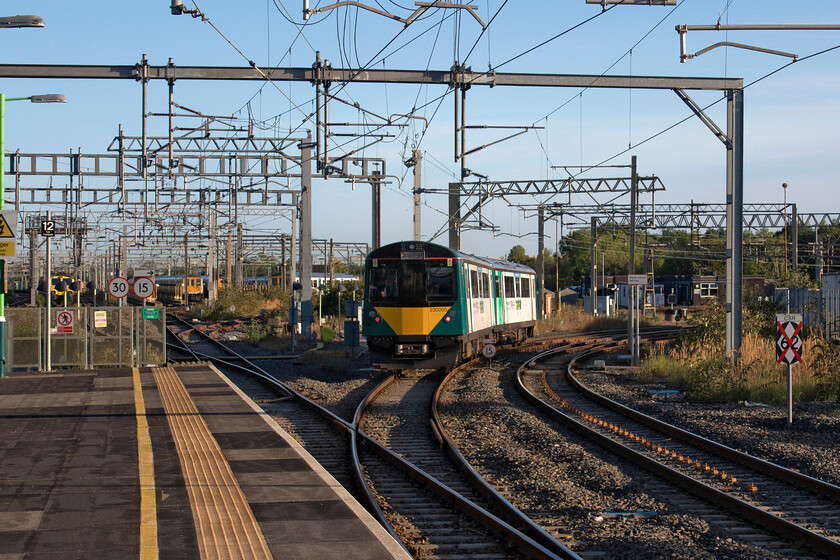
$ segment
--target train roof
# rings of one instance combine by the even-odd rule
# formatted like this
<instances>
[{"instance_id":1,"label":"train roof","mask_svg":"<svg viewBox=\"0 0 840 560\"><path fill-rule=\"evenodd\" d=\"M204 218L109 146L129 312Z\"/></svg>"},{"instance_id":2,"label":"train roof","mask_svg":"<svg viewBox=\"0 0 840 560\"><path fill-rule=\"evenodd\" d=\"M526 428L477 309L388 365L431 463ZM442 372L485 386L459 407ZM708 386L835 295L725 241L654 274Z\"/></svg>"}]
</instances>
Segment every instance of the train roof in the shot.
<instances>
[{"instance_id":1,"label":"train roof","mask_svg":"<svg viewBox=\"0 0 840 560\"><path fill-rule=\"evenodd\" d=\"M458 258L490 268L503 269L523 273L535 273L534 269L522 264L504 260L478 256L458 251L434 243L419 241L403 241L385 245L373 250L368 254L367 259L399 259L416 251L417 258ZM418 257L422 251L423 257Z\"/></svg>"}]
</instances>

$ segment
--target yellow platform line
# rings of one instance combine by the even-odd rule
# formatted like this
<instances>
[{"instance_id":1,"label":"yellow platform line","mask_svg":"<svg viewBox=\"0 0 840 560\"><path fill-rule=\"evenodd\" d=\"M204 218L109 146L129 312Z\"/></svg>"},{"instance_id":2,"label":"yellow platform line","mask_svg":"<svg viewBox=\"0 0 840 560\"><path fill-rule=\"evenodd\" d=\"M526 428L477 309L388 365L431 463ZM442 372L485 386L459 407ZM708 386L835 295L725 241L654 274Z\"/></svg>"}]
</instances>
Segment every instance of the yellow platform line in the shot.
<instances>
[{"instance_id":1,"label":"yellow platform line","mask_svg":"<svg viewBox=\"0 0 840 560\"><path fill-rule=\"evenodd\" d=\"M153 368L155 377L180 460L195 521L200 557L204 559L225 559L229 558L272 559L272 555L254 515L219 446L174 369L170 367Z\"/></svg>"},{"instance_id":2,"label":"yellow platform line","mask_svg":"<svg viewBox=\"0 0 840 560\"><path fill-rule=\"evenodd\" d=\"M153 455L152 447L141 381L138 368L132 368L133 385L137 427L138 461L140 492L140 560L157 560L159 556L156 508L156 492Z\"/></svg>"}]
</instances>

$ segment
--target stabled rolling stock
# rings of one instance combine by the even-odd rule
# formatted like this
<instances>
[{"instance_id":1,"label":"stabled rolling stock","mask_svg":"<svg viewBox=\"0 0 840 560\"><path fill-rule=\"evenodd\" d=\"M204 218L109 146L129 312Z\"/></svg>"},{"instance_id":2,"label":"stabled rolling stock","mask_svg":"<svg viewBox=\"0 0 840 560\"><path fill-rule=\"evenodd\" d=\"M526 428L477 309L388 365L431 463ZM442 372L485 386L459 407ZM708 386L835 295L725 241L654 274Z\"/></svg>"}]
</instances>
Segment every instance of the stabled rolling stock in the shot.
<instances>
[{"instance_id":1,"label":"stabled rolling stock","mask_svg":"<svg viewBox=\"0 0 840 560\"><path fill-rule=\"evenodd\" d=\"M367 256L365 266L365 293L362 328L370 351L372 363L389 369L448 368L479 355L486 338L507 342L520 342L532 335L536 319L535 271L521 264L471 255L430 243L415 241L404 241L380 247Z\"/></svg>"},{"instance_id":2,"label":"stabled rolling stock","mask_svg":"<svg viewBox=\"0 0 840 560\"><path fill-rule=\"evenodd\" d=\"M155 278L157 299L169 303L180 304L201 301L203 297L203 282L201 276L187 276L177 275L175 276L159 276Z\"/></svg>"},{"instance_id":3,"label":"stabled rolling stock","mask_svg":"<svg viewBox=\"0 0 840 560\"><path fill-rule=\"evenodd\" d=\"M246 291L258 291L268 289L272 284L270 276L255 276L253 277L243 277L242 282L242 289Z\"/></svg>"},{"instance_id":4,"label":"stabled rolling stock","mask_svg":"<svg viewBox=\"0 0 840 560\"><path fill-rule=\"evenodd\" d=\"M209 298L209 291L211 283L210 277L206 275L201 276L202 286L202 295L204 299ZM225 286L225 282L223 278L218 278L216 282L217 290L222 290Z\"/></svg>"}]
</instances>

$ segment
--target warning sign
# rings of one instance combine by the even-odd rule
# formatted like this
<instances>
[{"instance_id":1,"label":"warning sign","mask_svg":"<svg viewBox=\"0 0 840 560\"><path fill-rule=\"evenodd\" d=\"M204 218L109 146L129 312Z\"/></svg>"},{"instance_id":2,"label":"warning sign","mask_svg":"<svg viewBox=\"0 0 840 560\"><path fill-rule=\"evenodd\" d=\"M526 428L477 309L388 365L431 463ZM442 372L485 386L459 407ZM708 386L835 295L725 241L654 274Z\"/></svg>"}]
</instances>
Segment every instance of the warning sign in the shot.
<instances>
[{"instance_id":1,"label":"warning sign","mask_svg":"<svg viewBox=\"0 0 840 560\"><path fill-rule=\"evenodd\" d=\"M15 239L16 219L17 213L13 211L2 211L0 214L0 239ZM9 220L10 216L14 221L13 225L10 225Z\"/></svg>"},{"instance_id":2,"label":"warning sign","mask_svg":"<svg viewBox=\"0 0 840 560\"><path fill-rule=\"evenodd\" d=\"M95 328L107 328L107 311L94 311L94 324Z\"/></svg>"},{"instance_id":3,"label":"warning sign","mask_svg":"<svg viewBox=\"0 0 840 560\"><path fill-rule=\"evenodd\" d=\"M62 311L58 313L56 321L57 323L57 333L72 334L74 331L74 322L73 313L66 311Z\"/></svg>"},{"instance_id":4,"label":"warning sign","mask_svg":"<svg viewBox=\"0 0 840 560\"><path fill-rule=\"evenodd\" d=\"M800 334L802 327L802 315L798 314L777 314L777 330L776 355L778 364L784 363L789 364L798 363L802 363L802 348L803 342Z\"/></svg>"},{"instance_id":5,"label":"warning sign","mask_svg":"<svg viewBox=\"0 0 840 560\"><path fill-rule=\"evenodd\" d=\"M0 258L14 257L15 255L17 224L17 212L13 210L7 211L0 211Z\"/></svg>"}]
</instances>

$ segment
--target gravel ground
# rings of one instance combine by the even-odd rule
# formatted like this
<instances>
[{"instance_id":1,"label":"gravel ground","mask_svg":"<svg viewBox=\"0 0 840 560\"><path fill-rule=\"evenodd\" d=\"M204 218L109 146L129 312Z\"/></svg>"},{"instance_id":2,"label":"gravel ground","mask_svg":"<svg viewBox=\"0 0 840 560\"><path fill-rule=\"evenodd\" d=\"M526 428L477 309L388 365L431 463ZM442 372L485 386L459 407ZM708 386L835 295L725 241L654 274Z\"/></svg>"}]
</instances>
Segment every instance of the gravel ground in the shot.
<instances>
[{"instance_id":1,"label":"gravel ground","mask_svg":"<svg viewBox=\"0 0 840 560\"><path fill-rule=\"evenodd\" d=\"M448 387L441 410L451 431L465 431L459 447L479 471L487 473L498 489L523 497L519 507L541 517L545 524L556 527L564 542L578 543L577 549L602 551L610 558L672 558L749 559L786 557L738 542L697 516L687 515L668 501L668 491L644 484L649 475L593 448L589 443L536 416L516 392L509 379L513 369L504 358L489 368L472 369L468 376L460 376ZM586 385L614 399L699 434L840 485L840 403L795 405L795 428L785 431L785 407L692 405L679 398L652 397L650 391L671 387L633 381L628 368L608 365L606 372L582 371L579 377ZM351 360L349 368L325 367L302 358L293 360L259 360L257 365L349 421L360 399L386 376L386 372L370 370L364 362ZM605 511L624 512L655 512L653 518L620 517L597 520L594 514ZM243 341L231 343L243 355L266 354ZM344 350L337 345L327 350ZM518 403L499 406L499 402Z\"/></svg>"},{"instance_id":2,"label":"gravel ground","mask_svg":"<svg viewBox=\"0 0 840 560\"><path fill-rule=\"evenodd\" d=\"M579 370L577 376L586 386L614 400L662 420L737 449L840 486L840 403L793 403L793 428L786 429L787 405L768 406L758 403L720 404L716 405L687 403L678 395L666 398L651 395L651 391L675 389L663 383L644 383L633 380L631 368L614 365L614 355L606 355L608 365L605 371Z\"/></svg>"},{"instance_id":3,"label":"gravel ground","mask_svg":"<svg viewBox=\"0 0 840 560\"><path fill-rule=\"evenodd\" d=\"M468 375L460 375L449 384L440 409L450 434L457 434L458 447L475 468L490 480L498 490L510 495L515 505L537 517L543 526L556 526L562 540L583 551L599 551L615 559L661 558L754 559L784 557L736 541L699 517L686 514L667 500L668 494L677 490L660 484L650 485L648 474L610 455L553 422L543 419L521 398L513 387L511 378L515 367L503 360L492 369L485 366L470 368ZM597 517L602 512L650 512L650 517Z\"/></svg>"},{"instance_id":4,"label":"gravel ground","mask_svg":"<svg viewBox=\"0 0 840 560\"><path fill-rule=\"evenodd\" d=\"M303 354L296 359L254 360L256 365L310 399L327 408L345 420L352 421L358 403L380 382L387 376L386 372L371 370L366 360L344 359L344 346L336 344L327 346L323 350L335 356L341 367L325 367L316 361L311 361ZM245 342L224 341L234 350L244 356L268 355L268 353Z\"/></svg>"}]
</instances>

